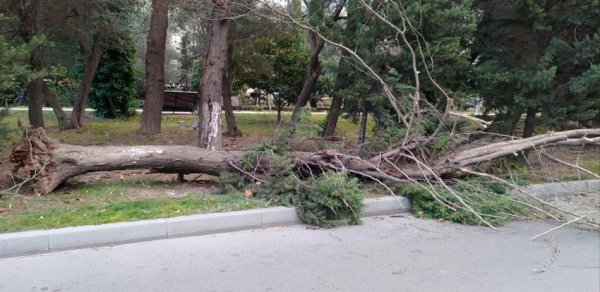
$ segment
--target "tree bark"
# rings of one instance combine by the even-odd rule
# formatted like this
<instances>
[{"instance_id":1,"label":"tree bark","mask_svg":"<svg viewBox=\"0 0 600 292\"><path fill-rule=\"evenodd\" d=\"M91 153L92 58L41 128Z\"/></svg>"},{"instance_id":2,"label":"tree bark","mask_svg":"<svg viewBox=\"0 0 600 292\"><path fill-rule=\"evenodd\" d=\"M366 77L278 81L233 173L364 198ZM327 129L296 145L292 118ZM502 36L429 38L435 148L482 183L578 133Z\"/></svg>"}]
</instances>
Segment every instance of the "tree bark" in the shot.
<instances>
[{"instance_id":1,"label":"tree bark","mask_svg":"<svg viewBox=\"0 0 600 292\"><path fill-rule=\"evenodd\" d=\"M40 15L41 5L40 0L33 0L26 2L20 3L17 10L18 11L20 34L24 41L27 43L31 42L38 33L39 29L39 24L38 20ZM29 99L28 114L29 121L32 128L44 127L45 125L43 115L43 97L42 90L43 78L39 77L28 84L28 97ZM38 71L43 69L43 63L41 58L42 48L36 48L32 50L29 60L32 71Z\"/></svg>"},{"instance_id":2,"label":"tree bark","mask_svg":"<svg viewBox=\"0 0 600 292\"><path fill-rule=\"evenodd\" d=\"M50 106L51 106L56 117L58 122L59 128L61 130L66 130L71 128L71 126L70 122L65 113L53 94L50 91L48 87L44 82L43 85L43 94L46 98L46 100Z\"/></svg>"},{"instance_id":3,"label":"tree bark","mask_svg":"<svg viewBox=\"0 0 600 292\"><path fill-rule=\"evenodd\" d=\"M102 46L102 40L98 40L93 49L90 55L86 58L84 66L84 72L80 84L78 93L76 97L75 102L71 116L71 124L73 128L78 129L85 126L85 110L87 107L89 94L94 76L99 64L103 51Z\"/></svg>"},{"instance_id":4,"label":"tree bark","mask_svg":"<svg viewBox=\"0 0 600 292\"><path fill-rule=\"evenodd\" d=\"M344 98L341 92L350 85L350 79L349 75L352 70L351 64L348 62L351 58L350 53L343 49L341 55L338 65L338 71L332 95L332 100L323 131L321 136L328 138L334 136L343 103ZM361 18L360 16L361 10L356 7L356 1L352 1L348 3L348 13L345 31L345 37L344 44L348 47L354 47L354 38L356 33L358 22Z\"/></svg>"},{"instance_id":5,"label":"tree bark","mask_svg":"<svg viewBox=\"0 0 600 292\"><path fill-rule=\"evenodd\" d=\"M349 79L350 65L346 59L350 57L348 52L344 50L341 55L338 68L338 73L336 79L332 96L332 102L329 110L324 128L322 133L322 137L330 138L334 136L344 99L341 93L341 91L349 85Z\"/></svg>"},{"instance_id":6,"label":"tree bark","mask_svg":"<svg viewBox=\"0 0 600 292\"><path fill-rule=\"evenodd\" d=\"M223 99L223 108L224 108L227 126L227 131L226 135L232 137L242 136L242 133L239 129L236 123L232 102L234 74L234 65L232 61L231 57L233 50L233 46L229 44L228 52L227 56L225 73L223 75L222 95Z\"/></svg>"},{"instance_id":7,"label":"tree bark","mask_svg":"<svg viewBox=\"0 0 600 292\"><path fill-rule=\"evenodd\" d=\"M217 175L224 171L236 171L243 153L238 151L214 151L188 146L77 146L57 143L47 138L42 129L28 131L25 138L14 146L9 160L14 164L13 173L14 178L21 181L30 180L35 194L47 194L71 177L89 172L134 169L151 169L156 172L169 173L204 173ZM310 152L294 152L291 160L300 176L315 174L325 170L346 171L354 175L383 180L397 180L405 178L416 179L426 179L436 176L445 176L460 175L466 167L478 164L538 147L546 148L567 145L600 145L600 129L581 129L536 136L530 138L492 144L463 151L429 163L395 165L391 168L381 168L387 164L397 160L384 153L370 160L365 160L358 157L338 153L334 151ZM267 157L258 155L263 167L268 167ZM424 171L426 164L431 171Z\"/></svg>"},{"instance_id":8,"label":"tree bark","mask_svg":"<svg viewBox=\"0 0 600 292\"><path fill-rule=\"evenodd\" d=\"M145 62L146 66L145 71L145 94L144 107L141 119L140 132L147 135L155 135L161 133L161 122L164 93L165 80L164 73L165 52L168 23L168 10L169 0L152 0L150 10L151 16L149 32L147 38L147 49Z\"/></svg>"},{"instance_id":9,"label":"tree bark","mask_svg":"<svg viewBox=\"0 0 600 292\"><path fill-rule=\"evenodd\" d=\"M362 111L360 123L358 139L357 144L357 150L356 152L358 156L362 156L363 154L363 147L365 142L366 134L366 130L368 118L368 112L367 101L363 99L362 104Z\"/></svg>"},{"instance_id":10,"label":"tree bark","mask_svg":"<svg viewBox=\"0 0 600 292\"><path fill-rule=\"evenodd\" d=\"M226 0L222 1L213 0L212 4L211 25L208 51L204 59L201 80L200 84L201 88L201 96L199 116L200 123L198 137L198 146L204 148L215 151L221 149L221 114L223 102L222 93L223 81L228 51L228 31L229 25L228 14L235 2Z\"/></svg>"},{"instance_id":11,"label":"tree bark","mask_svg":"<svg viewBox=\"0 0 600 292\"><path fill-rule=\"evenodd\" d=\"M31 128L44 128L45 126L43 115L43 106L44 102L43 93L43 79L40 77L31 82L28 87L29 104L28 109L28 116Z\"/></svg>"},{"instance_id":12,"label":"tree bark","mask_svg":"<svg viewBox=\"0 0 600 292\"><path fill-rule=\"evenodd\" d=\"M315 90L317 81L322 71L319 59L319 55L324 46L324 40L319 37L313 32L309 31L307 36L310 53L309 62L306 75L302 89L295 104L292 116L292 121L295 121L298 117L301 108L305 106Z\"/></svg>"},{"instance_id":13,"label":"tree bark","mask_svg":"<svg viewBox=\"0 0 600 292\"><path fill-rule=\"evenodd\" d=\"M535 117L537 112L537 108L529 107L527 110L523 133L522 137L524 138L528 138L532 136L533 136L534 128L535 124L534 126Z\"/></svg>"}]
</instances>

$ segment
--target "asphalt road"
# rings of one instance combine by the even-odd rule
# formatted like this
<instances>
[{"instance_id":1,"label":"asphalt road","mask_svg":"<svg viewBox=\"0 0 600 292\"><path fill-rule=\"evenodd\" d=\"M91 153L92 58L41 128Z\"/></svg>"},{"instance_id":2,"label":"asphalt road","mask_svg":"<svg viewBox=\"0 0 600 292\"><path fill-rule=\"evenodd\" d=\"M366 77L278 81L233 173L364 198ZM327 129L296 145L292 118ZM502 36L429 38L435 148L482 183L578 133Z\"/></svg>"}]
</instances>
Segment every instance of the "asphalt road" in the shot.
<instances>
[{"instance_id":1,"label":"asphalt road","mask_svg":"<svg viewBox=\"0 0 600 292\"><path fill-rule=\"evenodd\" d=\"M534 241L528 239L553 226L537 222L516 222L497 231L481 227L473 227L408 218L374 217L365 219L365 224L360 226L344 226L329 230L312 230L302 226L281 227L138 243L110 247L94 248L2 259L0 261L0 291L528 291L600 291L600 233L564 228ZM548 262L552 262L545 272L534 271L543 268Z\"/></svg>"}]
</instances>

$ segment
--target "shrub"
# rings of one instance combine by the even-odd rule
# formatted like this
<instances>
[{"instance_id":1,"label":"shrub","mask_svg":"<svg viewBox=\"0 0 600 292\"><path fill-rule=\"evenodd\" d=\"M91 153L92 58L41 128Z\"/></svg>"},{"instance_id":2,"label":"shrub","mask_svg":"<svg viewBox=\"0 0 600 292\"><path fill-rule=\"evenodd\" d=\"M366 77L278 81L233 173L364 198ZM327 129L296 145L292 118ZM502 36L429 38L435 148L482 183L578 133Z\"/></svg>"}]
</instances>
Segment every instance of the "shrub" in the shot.
<instances>
[{"instance_id":1,"label":"shrub","mask_svg":"<svg viewBox=\"0 0 600 292\"><path fill-rule=\"evenodd\" d=\"M320 227L334 227L336 220L346 220L350 224L360 224L362 212L364 207L363 203L364 193L359 184L357 178L349 178L347 174L343 172L338 172L330 171L321 174L318 178L310 178L308 182L295 198L295 203L299 217L305 222L309 224L313 224Z\"/></svg>"},{"instance_id":2,"label":"shrub","mask_svg":"<svg viewBox=\"0 0 600 292\"><path fill-rule=\"evenodd\" d=\"M90 92L90 107L96 109L96 115L105 118L119 118L128 117L134 115L136 106L137 74L134 68L135 62L135 45L130 37L123 37L120 46L116 46L105 52L101 60L92 84L92 88Z\"/></svg>"},{"instance_id":3,"label":"shrub","mask_svg":"<svg viewBox=\"0 0 600 292\"><path fill-rule=\"evenodd\" d=\"M263 145L252 151L247 151L240 160L240 166L247 172L257 177L260 181L252 181L246 176L225 172L220 175L220 181L223 185L223 191L227 193L234 192L251 193L253 197L265 199L276 205L295 206L300 218L306 223L322 227L330 227L335 226L335 220L347 220L349 224L359 224L362 213L364 193L356 178L349 178L347 174L342 172L326 172L316 177L311 177L304 181L300 181L294 173L294 165L287 151L277 146ZM268 160L268 168L262 168L258 161L264 164Z\"/></svg>"},{"instance_id":4,"label":"shrub","mask_svg":"<svg viewBox=\"0 0 600 292\"><path fill-rule=\"evenodd\" d=\"M526 208L514 201L510 196L506 194L506 189L498 184L474 179L458 183L452 187L463 199L466 202L485 219L493 225L504 225L513 215L526 214ZM471 225L482 225L483 223L469 211L463 208L459 208L455 211L448 208L439 202L432 196L431 191L434 190L442 200L458 206L463 207L456 197L446 190L439 186L435 185L430 190L416 184L410 184L401 186L397 188L398 195L406 196L411 202L413 212L417 217L432 219L444 219L453 222Z\"/></svg>"}]
</instances>

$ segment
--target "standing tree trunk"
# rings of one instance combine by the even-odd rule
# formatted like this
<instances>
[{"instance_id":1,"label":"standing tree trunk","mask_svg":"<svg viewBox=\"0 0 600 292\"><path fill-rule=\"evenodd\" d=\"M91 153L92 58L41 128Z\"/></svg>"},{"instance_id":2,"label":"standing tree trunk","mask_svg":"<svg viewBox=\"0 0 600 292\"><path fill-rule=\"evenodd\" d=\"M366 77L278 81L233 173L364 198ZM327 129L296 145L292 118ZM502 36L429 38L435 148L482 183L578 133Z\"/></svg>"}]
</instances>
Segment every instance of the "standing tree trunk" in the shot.
<instances>
[{"instance_id":1,"label":"standing tree trunk","mask_svg":"<svg viewBox=\"0 0 600 292\"><path fill-rule=\"evenodd\" d=\"M44 128L45 126L43 116L43 105L44 101L43 94L43 79L40 77L31 82L28 87L29 104L28 111L28 116L30 124L32 128Z\"/></svg>"},{"instance_id":2,"label":"standing tree trunk","mask_svg":"<svg viewBox=\"0 0 600 292\"><path fill-rule=\"evenodd\" d=\"M337 122L341 113L341 108L343 104L343 98L341 91L350 85L350 73L352 69L350 62L351 56L346 50L342 50L341 57L339 61L338 70L332 96L332 102L327 116L326 123L323 130L322 137L333 137L337 126ZM362 18L360 12L361 10L356 6L359 5L356 1L349 1L347 9L348 13L345 31L345 37L344 44L348 47L354 47L354 38L356 33L358 22Z\"/></svg>"},{"instance_id":3,"label":"standing tree trunk","mask_svg":"<svg viewBox=\"0 0 600 292\"><path fill-rule=\"evenodd\" d=\"M315 90L317 81L319 77L322 72L319 59L319 55L324 45L324 40L316 35L314 32L310 31L309 30L307 39L310 51L310 55L308 67L307 72L301 92L299 95L292 114L292 121L295 121L298 117L301 108L305 106L309 100L311 96Z\"/></svg>"},{"instance_id":4,"label":"standing tree trunk","mask_svg":"<svg viewBox=\"0 0 600 292\"><path fill-rule=\"evenodd\" d=\"M20 31L20 35L26 43L30 43L39 31L40 4L40 0L33 0L31 1L23 2L18 5L18 12ZM28 93L29 99L28 116L31 128L45 127L43 115L43 96L42 92L43 78L39 77L28 84ZM42 48L36 48L32 50L29 60L32 71L39 71L43 69L43 63L41 58Z\"/></svg>"},{"instance_id":5,"label":"standing tree trunk","mask_svg":"<svg viewBox=\"0 0 600 292\"><path fill-rule=\"evenodd\" d=\"M201 97L199 115L199 121L198 146L204 148L215 151L221 149L221 116L223 100L222 96L223 78L225 72L228 50L228 34L229 22L228 18L230 9L234 6L234 2L230 0L212 0L212 6L210 36L208 50L204 60L200 85L201 87Z\"/></svg>"},{"instance_id":6,"label":"standing tree trunk","mask_svg":"<svg viewBox=\"0 0 600 292\"><path fill-rule=\"evenodd\" d=\"M59 127L60 130L64 130L72 128L71 127L71 125L65 113L53 94L50 91L48 87L45 83L42 83L43 89L43 94L46 98L47 103L52 107L57 119Z\"/></svg>"},{"instance_id":7,"label":"standing tree trunk","mask_svg":"<svg viewBox=\"0 0 600 292\"><path fill-rule=\"evenodd\" d=\"M331 105L329 111L327 115L326 122L322 133L322 137L327 138L333 137L337 126L337 122L341 113L341 108L343 104L343 98L338 92L334 92Z\"/></svg>"},{"instance_id":8,"label":"standing tree trunk","mask_svg":"<svg viewBox=\"0 0 600 292\"><path fill-rule=\"evenodd\" d=\"M326 123L322 133L322 137L333 137L337 126L337 122L341 113L341 108L343 104L343 97L341 91L349 85L349 81L350 65L349 61L346 59L350 57L349 52L343 51L340 59L338 68L339 68L332 96L333 96L329 111L327 115Z\"/></svg>"},{"instance_id":9,"label":"standing tree trunk","mask_svg":"<svg viewBox=\"0 0 600 292\"><path fill-rule=\"evenodd\" d=\"M360 125L356 152L358 156L362 156L363 155L363 151L365 140L366 134L366 130L368 118L368 110L367 101L363 99L362 102L362 112L360 121Z\"/></svg>"},{"instance_id":10,"label":"standing tree trunk","mask_svg":"<svg viewBox=\"0 0 600 292\"><path fill-rule=\"evenodd\" d=\"M537 109L533 107L529 107L527 110L523 134L522 138L528 138L532 136L533 137L535 116L537 112Z\"/></svg>"},{"instance_id":11,"label":"standing tree trunk","mask_svg":"<svg viewBox=\"0 0 600 292\"><path fill-rule=\"evenodd\" d=\"M86 58L84 66L84 71L76 98L71 117L71 124L73 128L79 129L85 126L85 110L87 106L89 94L94 76L100 61L103 51L101 47L102 45L101 41L98 41L94 46L91 54Z\"/></svg>"},{"instance_id":12,"label":"standing tree trunk","mask_svg":"<svg viewBox=\"0 0 600 292\"><path fill-rule=\"evenodd\" d=\"M230 43L229 45L226 64L226 69L223 75L222 95L223 99L223 104L227 125L227 131L226 135L233 137L241 136L241 132L237 126L234 113L233 114L232 95L233 90L232 90L234 78L234 65L232 61L231 56L233 51L233 47Z\"/></svg>"},{"instance_id":13,"label":"standing tree trunk","mask_svg":"<svg viewBox=\"0 0 600 292\"><path fill-rule=\"evenodd\" d=\"M146 81L145 88L145 99L140 128L140 132L147 135L153 135L161 133L161 120L164 97L164 87L165 83L164 72L165 52L168 23L168 5L170 0L152 0L150 11L151 15L150 26L149 32L147 38L147 44L145 76Z\"/></svg>"}]
</instances>

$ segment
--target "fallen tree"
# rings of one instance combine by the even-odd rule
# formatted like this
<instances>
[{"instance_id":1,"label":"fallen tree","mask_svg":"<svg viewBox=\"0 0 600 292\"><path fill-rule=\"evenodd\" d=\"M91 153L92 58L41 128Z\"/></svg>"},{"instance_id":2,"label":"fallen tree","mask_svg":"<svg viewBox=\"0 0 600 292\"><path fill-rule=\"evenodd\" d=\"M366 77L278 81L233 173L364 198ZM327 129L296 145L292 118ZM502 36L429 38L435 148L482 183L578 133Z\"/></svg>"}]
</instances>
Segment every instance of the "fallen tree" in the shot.
<instances>
[{"instance_id":1,"label":"fallen tree","mask_svg":"<svg viewBox=\"0 0 600 292\"><path fill-rule=\"evenodd\" d=\"M79 146L59 143L47 137L42 128L26 131L23 139L14 145L10 159L14 166L12 172L16 182L31 184L31 190L37 195L48 194L71 177L91 172L136 169L151 169L155 172L184 174L193 173L203 173L217 175L225 171L239 172L250 177L257 178L240 167L240 160L245 153L238 151L214 151L188 146ZM581 129L550 133L529 138L496 143L461 151L433 161L427 161L416 157L409 148L399 148L379 155L369 160L332 151L310 152L295 152L291 154L296 171L300 176L332 170L337 171L345 171L353 175L368 178L383 184L382 181L414 181L435 180L440 181L443 177L465 175L471 175L473 167L505 156L516 155L524 151L566 145L600 145L600 129ZM269 163L267 157L257 153L254 164L267 169Z\"/></svg>"}]
</instances>

